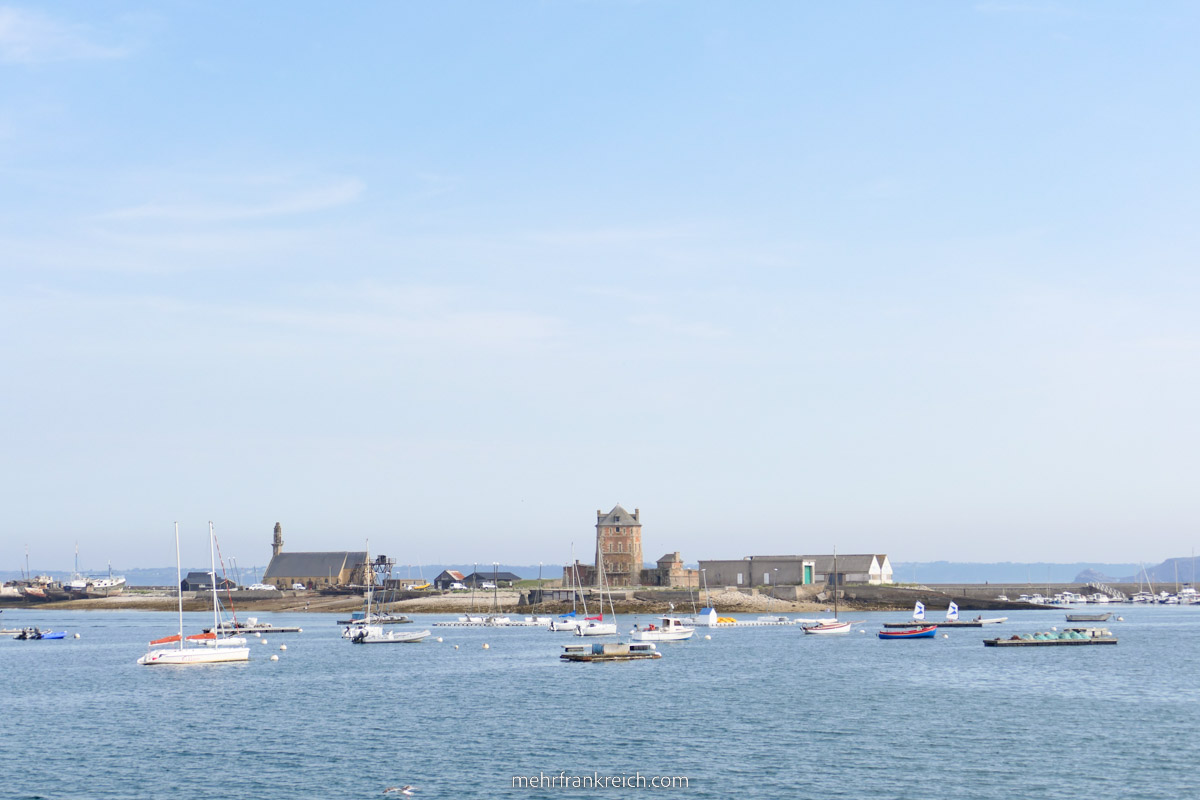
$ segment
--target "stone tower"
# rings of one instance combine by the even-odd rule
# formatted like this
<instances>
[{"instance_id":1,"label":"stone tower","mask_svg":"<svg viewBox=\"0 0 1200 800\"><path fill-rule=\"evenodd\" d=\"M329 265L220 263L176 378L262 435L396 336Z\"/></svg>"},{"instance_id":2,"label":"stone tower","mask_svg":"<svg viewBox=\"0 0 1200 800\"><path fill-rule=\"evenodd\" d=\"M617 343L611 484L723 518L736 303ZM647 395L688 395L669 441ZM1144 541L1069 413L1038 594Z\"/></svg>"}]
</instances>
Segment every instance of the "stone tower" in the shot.
<instances>
[{"instance_id":1,"label":"stone tower","mask_svg":"<svg viewBox=\"0 0 1200 800\"><path fill-rule=\"evenodd\" d=\"M281 523L277 522L274 528L274 534L272 546L273 552L273 556L278 556L282 549L283 543Z\"/></svg>"},{"instance_id":2,"label":"stone tower","mask_svg":"<svg viewBox=\"0 0 1200 800\"><path fill-rule=\"evenodd\" d=\"M605 582L610 586L640 586L641 571L643 566L640 508L631 515L618 504L607 514L597 510L597 534L596 559L597 571L602 563Z\"/></svg>"}]
</instances>

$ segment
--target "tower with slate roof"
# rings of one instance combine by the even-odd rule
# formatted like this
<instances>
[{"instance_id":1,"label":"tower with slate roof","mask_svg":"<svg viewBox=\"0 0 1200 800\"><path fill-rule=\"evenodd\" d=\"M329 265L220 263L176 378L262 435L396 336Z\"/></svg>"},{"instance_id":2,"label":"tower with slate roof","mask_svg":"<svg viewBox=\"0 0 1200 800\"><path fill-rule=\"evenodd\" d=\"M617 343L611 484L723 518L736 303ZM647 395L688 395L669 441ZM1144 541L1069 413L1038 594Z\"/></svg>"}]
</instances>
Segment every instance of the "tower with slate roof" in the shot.
<instances>
[{"instance_id":1,"label":"tower with slate roof","mask_svg":"<svg viewBox=\"0 0 1200 800\"><path fill-rule=\"evenodd\" d=\"M631 514L618 504L608 513L597 510L596 559L597 568L602 562L605 582L609 586L636 586L640 584L643 565L642 548L642 527L640 521L640 508Z\"/></svg>"}]
</instances>

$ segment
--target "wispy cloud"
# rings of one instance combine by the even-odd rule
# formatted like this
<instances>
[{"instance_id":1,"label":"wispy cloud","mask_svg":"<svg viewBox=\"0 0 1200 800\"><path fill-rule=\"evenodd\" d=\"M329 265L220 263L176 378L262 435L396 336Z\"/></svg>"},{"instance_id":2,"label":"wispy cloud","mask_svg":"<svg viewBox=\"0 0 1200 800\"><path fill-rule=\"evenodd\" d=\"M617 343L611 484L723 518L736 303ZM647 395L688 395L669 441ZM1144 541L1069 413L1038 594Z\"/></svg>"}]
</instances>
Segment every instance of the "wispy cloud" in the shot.
<instances>
[{"instance_id":1,"label":"wispy cloud","mask_svg":"<svg viewBox=\"0 0 1200 800\"><path fill-rule=\"evenodd\" d=\"M211 202L196 204L174 204L153 202L109 212L100 216L101 219L118 220L163 220L193 223L224 222L270 218L325 210L355 202L362 194L366 185L359 179L346 179L327 185L297 190L257 202Z\"/></svg>"},{"instance_id":2,"label":"wispy cloud","mask_svg":"<svg viewBox=\"0 0 1200 800\"><path fill-rule=\"evenodd\" d=\"M518 237L527 241L544 245L569 246L596 246L637 244L655 241L669 241L695 235L696 231L692 228L680 226L676 227L619 227L555 231L531 232Z\"/></svg>"},{"instance_id":3,"label":"wispy cloud","mask_svg":"<svg viewBox=\"0 0 1200 800\"><path fill-rule=\"evenodd\" d=\"M694 339L711 340L723 339L729 337L729 329L702 321L692 321L682 320L661 314L631 315L630 322L638 326L654 330L664 334Z\"/></svg>"},{"instance_id":4,"label":"wispy cloud","mask_svg":"<svg viewBox=\"0 0 1200 800\"><path fill-rule=\"evenodd\" d=\"M0 7L0 62L30 64L77 60L110 59L125 57L129 52L124 48L100 45L91 40L81 27L60 22L43 15L10 7Z\"/></svg>"}]
</instances>

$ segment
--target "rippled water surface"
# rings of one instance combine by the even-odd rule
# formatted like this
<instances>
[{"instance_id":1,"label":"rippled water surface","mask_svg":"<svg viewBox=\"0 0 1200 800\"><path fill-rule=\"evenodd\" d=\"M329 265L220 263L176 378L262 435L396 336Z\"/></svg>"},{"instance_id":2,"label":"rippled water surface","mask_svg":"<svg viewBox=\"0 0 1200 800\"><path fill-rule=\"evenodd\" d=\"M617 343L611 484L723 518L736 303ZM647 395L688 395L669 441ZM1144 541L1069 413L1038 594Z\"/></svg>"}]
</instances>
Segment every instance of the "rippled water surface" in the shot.
<instances>
[{"instance_id":1,"label":"rippled water surface","mask_svg":"<svg viewBox=\"0 0 1200 800\"><path fill-rule=\"evenodd\" d=\"M560 645L579 639L538 629L438 629L420 645L351 646L330 615L276 614L269 621L305 630L253 641L250 663L182 668L136 666L147 640L176 630L175 616L167 613L4 611L0 623L9 628L30 624L81 634L79 639L34 642L0 641L0 797L91 798L379 798L388 786L413 784L419 798L497 797L890 798L1170 798L1195 797L1200 759L1200 607L1117 607L1108 625L1121 638L1117 647L983 648L982 638L1065 625L1060 611L1016 612L1005 625L947 630L948 639L884 642L874 636L882 622L904 614L860 614L863 632L839 637L805 637L796 627L717 630L687 642L659 645L665 657L651 662L572 664L559 661ZM513 775L687 776L687 789L514 789ZM194 613L187 625L198 630L209 617ZM422 616L417 627L447 618Z\"/></svg>"}]
</instances>

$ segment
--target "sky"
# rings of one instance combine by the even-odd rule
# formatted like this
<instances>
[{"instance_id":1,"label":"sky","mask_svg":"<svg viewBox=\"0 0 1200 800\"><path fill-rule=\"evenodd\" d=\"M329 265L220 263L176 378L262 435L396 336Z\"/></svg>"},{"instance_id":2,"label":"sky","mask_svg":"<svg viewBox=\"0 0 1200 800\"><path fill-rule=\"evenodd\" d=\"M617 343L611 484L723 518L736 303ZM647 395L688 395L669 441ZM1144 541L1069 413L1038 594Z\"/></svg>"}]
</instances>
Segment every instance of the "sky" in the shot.
<instances>
[{"instance_id":1,"label":"sky","mask_svg":"<svg viewBox=\"0 0 1200 800\"><path fill-rule=\"evenodd\" d=\"M1188 555L1200 540L1200 201L1199 6L1184 2L707 2L703 0L447 2L90 2L0 3L0 563L69 568L78 541L81 566L158 566L174 561L173 524L179 521L186 563L205 563L210 519L226 556L265 564L277 520L289 550L372 549L407 563L562 563L592 554L596 510L641 508L645 559L679 549L687 561L772 553L885 552L895 561L1147 561Z\"/></svg>"}]
</instances>

